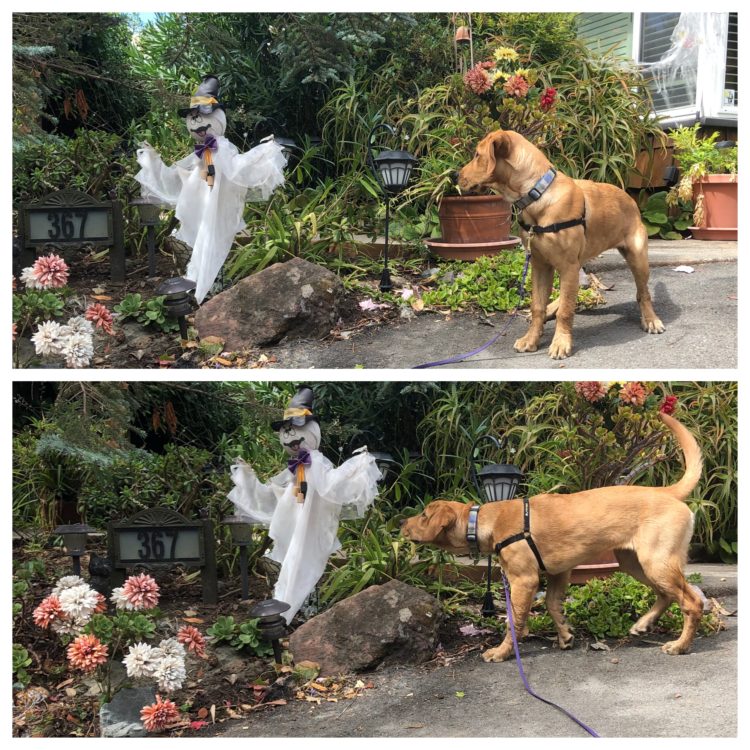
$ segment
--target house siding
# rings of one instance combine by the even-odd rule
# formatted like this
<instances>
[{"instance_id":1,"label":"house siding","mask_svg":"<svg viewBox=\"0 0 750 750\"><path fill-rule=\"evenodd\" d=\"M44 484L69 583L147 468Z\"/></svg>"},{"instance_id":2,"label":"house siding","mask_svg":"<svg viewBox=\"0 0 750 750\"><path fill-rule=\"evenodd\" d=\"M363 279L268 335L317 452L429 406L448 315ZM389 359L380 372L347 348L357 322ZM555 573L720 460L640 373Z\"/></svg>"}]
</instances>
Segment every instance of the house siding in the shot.
<instances>
[{"instance_id":1,"label":"house siding","mask_svg":"<svg viewBox=\"0 0 750 750\"><path fill-rule=\"evenodd\" d=\"M600 54L610 50L614 53L625 58L632 59L633 39L633 18L632 13L583 13L578 16L578 35L592 51Z\"/></svg>"}]
</instances>

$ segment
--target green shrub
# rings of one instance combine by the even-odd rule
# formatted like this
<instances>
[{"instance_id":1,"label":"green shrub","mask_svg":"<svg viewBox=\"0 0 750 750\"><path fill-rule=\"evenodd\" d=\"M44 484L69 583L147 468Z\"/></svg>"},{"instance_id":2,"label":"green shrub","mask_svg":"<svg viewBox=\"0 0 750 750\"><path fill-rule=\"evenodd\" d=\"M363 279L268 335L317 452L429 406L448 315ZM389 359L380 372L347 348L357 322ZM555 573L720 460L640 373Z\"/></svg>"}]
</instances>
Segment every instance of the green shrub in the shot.
<instances>
[{"instance_id":1,"label":"green shrub","mask_svg":"<svg viewBox=\"0 0 750 750\"><path fill-rule=\"evenodd\" d=\"M213 626L209 627L206 632L212 639L214 645L225 643L238 650L246 650L258 656L267 656L273 654L273 646L261 637L258 625L259 619L257 618L236 623L233 616L219 616Z\"/></svg>"}]
</instances>

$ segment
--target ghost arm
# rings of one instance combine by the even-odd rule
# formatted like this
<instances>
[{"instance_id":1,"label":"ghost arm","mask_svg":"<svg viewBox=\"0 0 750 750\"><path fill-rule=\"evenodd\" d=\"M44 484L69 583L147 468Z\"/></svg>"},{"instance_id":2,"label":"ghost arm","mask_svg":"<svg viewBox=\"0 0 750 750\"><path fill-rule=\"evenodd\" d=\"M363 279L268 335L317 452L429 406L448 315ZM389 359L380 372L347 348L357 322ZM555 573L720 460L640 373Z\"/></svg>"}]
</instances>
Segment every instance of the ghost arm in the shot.
<instances>
[{"instance_id":1,"label":"ghost arm","mask_svg":"<svg viewBox=\"0 0 750 750\"><path fill-rule=\"evenodd\" d=\"M349 459L338 467L329 469L325 474L317 490L325 502L340 506L349 506L355 508L357 517L363 517L366 510L373 502L378 493L377 483L381 476L374 457L365 451Z\"/></svg>"},{"instance_id":2,"label":"ghost arm","mask_svg":"<svg viewBox=\"0 0 750 750\"><path fill-rule=\"evenodd\" d=\"M231 181L248 189L247 200L267 200L275 189L284 183L284 176L283 171L286 165L286 158L283 154L281 145L271 140L260 144L244 153L237 153L232 157L228 170L228 176Z\"/></svg>"},{"instance_id":3,"label":"ghost arm","mask_svg":"<svg viewBox=\"0 0 750 750\"><path fill-rule=\"evenodd\" d=\"M266 483L260 481L251 466L241 459L231 467L231 476L234 486L228 496L238 514L247 516L254 522L269 526L277 505L278 498L286 486L291 480L291 475L286 469Z\"/></svg>"},{"instance_id":4,"label":"ghost arm","mask_svg":"<svg viewBox=\"0 0 750 750\"><path fill-rule=\"evenodd\" d=\"M175 206L178 201L183 185L183 177L189 171L188 164L195 161L191 156L171 166L165 165L159 153L148 143L143 143L137 152L137 160L142 169L134 177L142 185L142 194L154 196L163 202Z\"/></svg>"}]
</instances>

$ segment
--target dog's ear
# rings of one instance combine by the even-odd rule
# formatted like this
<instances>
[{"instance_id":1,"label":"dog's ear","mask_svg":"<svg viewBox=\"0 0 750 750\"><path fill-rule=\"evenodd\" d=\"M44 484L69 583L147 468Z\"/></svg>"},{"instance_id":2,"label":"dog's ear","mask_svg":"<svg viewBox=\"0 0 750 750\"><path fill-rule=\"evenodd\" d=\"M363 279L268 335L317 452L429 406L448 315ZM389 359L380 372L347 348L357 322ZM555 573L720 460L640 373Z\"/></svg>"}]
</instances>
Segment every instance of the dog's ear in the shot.
<instances>
[{"instance_id":1,"label":"dog's ear","mask_svg":"<svg viewBox=\"0 0 750 750\"><path fill-rule=\"evenodd\" d=\"M428 523L429 527L436 535L443 531L448 529L454 525L457 519L455 511L448 505L439 501L432 505L429 512Z\"/></svg>"},{"instance_id":2,"label":"dog's ear","mask_svg":"<svg viewBox=\"0 0 750 750\"><path fill-rule=\"evenodd\" d=\"M479 163L480 171L483 173L482 182L493 182L497 158L506 158L510 149L510 140L506 132L501 130L498 130L486 135L478 145L476 151L476 157Z\"/></svg>"}]
</instances>

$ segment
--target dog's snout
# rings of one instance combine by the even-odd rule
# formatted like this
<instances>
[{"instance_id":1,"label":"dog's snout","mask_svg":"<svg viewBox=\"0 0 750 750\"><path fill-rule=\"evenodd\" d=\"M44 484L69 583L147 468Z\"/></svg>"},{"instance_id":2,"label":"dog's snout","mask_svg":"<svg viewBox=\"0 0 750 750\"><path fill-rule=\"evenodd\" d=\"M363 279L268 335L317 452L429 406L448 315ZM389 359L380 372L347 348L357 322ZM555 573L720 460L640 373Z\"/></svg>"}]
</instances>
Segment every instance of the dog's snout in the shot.
<instances>
[{"instance_id":1,"label":"dog's snout","mask_svg":"<svg viewBox=\"0 0 750 750\"><path fill-rule=\"evenodd\" d=\"M450 178L452 186L453 185L457 185L460 176L460 172L457 170L455 170L450 173Z\"/></svg>"}]
</instances>

